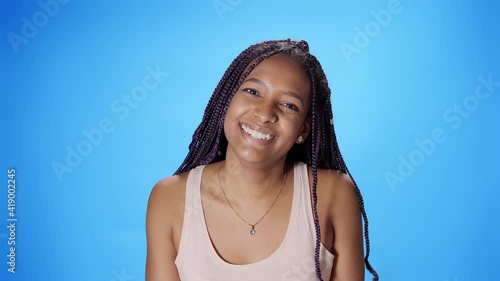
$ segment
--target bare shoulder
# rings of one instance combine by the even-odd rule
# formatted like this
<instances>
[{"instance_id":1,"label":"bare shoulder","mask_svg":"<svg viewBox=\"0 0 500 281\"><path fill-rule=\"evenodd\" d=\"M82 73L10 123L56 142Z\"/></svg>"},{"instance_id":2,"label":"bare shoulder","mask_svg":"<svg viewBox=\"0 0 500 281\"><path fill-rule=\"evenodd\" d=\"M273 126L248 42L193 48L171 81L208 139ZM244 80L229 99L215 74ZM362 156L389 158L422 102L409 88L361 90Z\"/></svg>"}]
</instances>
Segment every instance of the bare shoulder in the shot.
<instances>
[{"instance_id":1,"label":"bare shoulder","mask_svg":"<svg viewBox=\"0 0 500 281\"><path fill-rule=\"evenodd\" d=\"M153 216L160 216L164 222L171 222L182 215L185 198L185 188L187 180L188 172L178 175L170 176L159 181L155 184L151 191L148 204L148 217Z\"/></svg>"},{"instance_id":2,"label":"bare shoulder","mask_svg":"<svg viewBox=\"0 0 500 281\"><path fill-rule=\"evenodd\" d=\"M349 218L357 222L360 217L359 199L356 188L349 175L337 170L325 169L318 169L318 181L317 185L318 207L319 214L326 220L328 225L340 227L344 226L338 224L345 220L344 219ZM312 182L312 171L310 168L310 177Z\"/></svg>"},{"instance_id":3,"label":"bare shoulder","mask_svg":"<svg viewBox=\"0 0 500 281\"><path fill-rule=\"evenodd\" d=\"M317 191L318 195L318 199L323 201L327 200L328 205L336 205L348 203L353 203L357 205L357 197L356 190L354 184L349 175L346 174L341 171L337 170L329 169L318 169L317 173L318 177ZM309 166L309 174L312 183L312 170Z\"/></svg>"},{"instance_id":4,"label":"bare shoulder","mask_svg":"<svg viewBox=\"0 0 500 281\"><path fill-rule=\"evenodd\" d=\"M179 237L183 221L185 194L185 189L188 173L172 176L158 181L152 189L149 199L146 218L147 253L146 268L146 280L150 281L163 280L180 280L174 262L177 255Z\"/></svg>"},{"instance_id":5,"label":"bare shoulder","mask_svg":"<svg viewBox=\"0 0 500 281\"><path fill-rule=\"evenodd\" d=\"M176 200L180 197L184 197L185 191L185 187L187 180L188 172L168 177L160 180L156 183L152 189L149 200L151 204L151 202L157 202L157 201L165 203L171 202Z\"/></svg>"}]
</instances>

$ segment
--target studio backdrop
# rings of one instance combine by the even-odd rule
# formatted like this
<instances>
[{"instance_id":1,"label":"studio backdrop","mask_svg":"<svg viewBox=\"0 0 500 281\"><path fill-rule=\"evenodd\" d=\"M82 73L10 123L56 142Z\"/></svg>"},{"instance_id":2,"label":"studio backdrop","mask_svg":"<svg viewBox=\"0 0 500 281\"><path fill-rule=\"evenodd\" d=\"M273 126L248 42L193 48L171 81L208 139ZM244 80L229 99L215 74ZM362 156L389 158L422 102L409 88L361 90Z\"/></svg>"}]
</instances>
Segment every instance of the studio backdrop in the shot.
<instances>
[{"instance_id":1,"label":"studio backdrop","mask_svg":"<svg viewBox=\"0 0 500 281\"><path fill-rule=\"evenodd\" d=\"M331 88L335 127L341 151L364 196L370 227L372 264L384 281L465 281L496 280L500 247L498 236L499 169L500 47L498 11L500 6L496 1L421 1L413 0L341 1L282 1L214 0L192 1L99 1L42 0L38 1L3 1L1 6L0 75L1 79L0 232L0 280L140 281L144 279L146 250L145 219L148 195L157 181L172 174L181 163L210 96L231 61L250 44L269 39L306 39L325 70Z\"/></svg>"}]
</instances>

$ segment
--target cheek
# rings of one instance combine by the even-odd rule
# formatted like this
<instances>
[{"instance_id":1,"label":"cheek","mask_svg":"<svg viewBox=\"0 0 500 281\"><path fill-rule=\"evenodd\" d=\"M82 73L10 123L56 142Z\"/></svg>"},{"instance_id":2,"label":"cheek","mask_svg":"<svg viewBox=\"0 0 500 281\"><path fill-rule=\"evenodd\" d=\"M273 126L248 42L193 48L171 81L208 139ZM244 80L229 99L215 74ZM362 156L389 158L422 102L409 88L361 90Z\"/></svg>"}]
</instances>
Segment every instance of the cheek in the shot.
<instances>
[{"instance_id":1,"label":"cheek","mask_svg":"<svg viewBox=\"0 0 500 281\"><path fill-rule=\"evenodd\" d=\"M295 141L295 139L300 131L301 127L302 126L298 124L303 124L297 119L290 119L285 122L282 121L281 125L279 129L279 130L284 138L285 142L290 143L296 142Z\"/></svg>"},{"instance_id":2,"label":"cheek","mask_svg":"<svg viewBox=\"0 0 500 281\"><path fill-rule=\"evenodd\" d=\"M223 128L226 139L228 136L228 134L234 133L234 131L238 128L236 128L240 109L241 108L237 106L237 101L233 100L227 110L226 115L223 122Z\"/></svg>"},{"instance_id":3,"label":"cheek","mask_svg":"<svg viewBox=\"0 0 500 281\"><path fill-rule=\"evenodd\" d=\"M229 105L226 115L226 119L236 119L248 110L248 101L244 100L240 95L236 94Z\"/></svg>"}]
</instances>

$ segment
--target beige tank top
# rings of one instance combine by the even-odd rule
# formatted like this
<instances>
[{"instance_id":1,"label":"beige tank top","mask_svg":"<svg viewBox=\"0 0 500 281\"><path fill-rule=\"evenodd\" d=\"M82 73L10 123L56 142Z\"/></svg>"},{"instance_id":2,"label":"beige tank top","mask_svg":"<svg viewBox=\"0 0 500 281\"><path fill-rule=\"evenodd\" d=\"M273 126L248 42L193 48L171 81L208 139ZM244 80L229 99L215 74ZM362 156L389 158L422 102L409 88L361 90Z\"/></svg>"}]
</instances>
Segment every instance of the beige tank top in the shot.
<instances>
[{"instance_id":1,"label":"beige tank top","mask_svg":"<svg viewBox=\"0 0 500 281\"><path fill-rule=\"evenodd\" d=\"M311 205L307 165L298 161L294 166L294 187L291 213L287 230L283 240L277 250L265 259L251 264L237 265L226 262L218 255L211 242L205 221L201 200L200 190L202 173L204 166L200 166L190 171L188 177L186 187L186 197L184 219L179 249L175 262L181 281L276 281L280 280L287 281L317 281L314 261L315 237L315 230ZM329 280L333 263L334 257L322 244L320 250L320 264L323 280Z\"/></svg>"}]
</instances>

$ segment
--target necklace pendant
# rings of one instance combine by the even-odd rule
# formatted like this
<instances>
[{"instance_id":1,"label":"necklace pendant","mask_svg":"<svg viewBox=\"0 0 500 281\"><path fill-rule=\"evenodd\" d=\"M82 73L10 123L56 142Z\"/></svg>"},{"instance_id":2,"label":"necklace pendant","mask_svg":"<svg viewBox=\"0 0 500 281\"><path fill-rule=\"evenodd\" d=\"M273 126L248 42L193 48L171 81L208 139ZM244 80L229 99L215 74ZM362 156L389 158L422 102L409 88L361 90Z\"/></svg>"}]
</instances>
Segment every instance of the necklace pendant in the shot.
<instances>
[{"instance_id":1,"label":"necklace pendant","mask_svg":"<svg viewBox=\"0 0 500 281\"><path fill-rule=\"evenodd\" d=\"M253 226L252 224L252 229L250 230L250 234L253 235L255 234L254 224Z\"/></svg>"}]
</instances>

